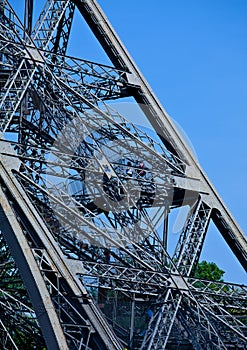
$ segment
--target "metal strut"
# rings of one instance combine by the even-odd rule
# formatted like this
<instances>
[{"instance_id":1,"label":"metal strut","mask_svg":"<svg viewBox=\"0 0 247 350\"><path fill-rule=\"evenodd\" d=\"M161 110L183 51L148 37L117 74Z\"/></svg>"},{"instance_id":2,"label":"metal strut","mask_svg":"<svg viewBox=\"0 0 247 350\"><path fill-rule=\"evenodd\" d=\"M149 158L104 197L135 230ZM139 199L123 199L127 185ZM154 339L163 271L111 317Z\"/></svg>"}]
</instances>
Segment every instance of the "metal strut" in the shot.
<instances>
[{"instance_id":1,"label":"metal strut","mask_svg":"<svg viewBox=\"0 0 247 350\"><path fill-rule=\"evenodd\" d=\"M193 275L200 258L210 221L214 222L228 245L243 267L247 270L247 243L246 238L197 162L136 66L95 0L47 0L36 24L32 27L32 1L25 1L24 25L19 19L7 0L1 0L0 5L0 273L0 343L3 348L25 350L27 342L33 348L92 350L106 349L157 350L174 348L213 349L244 348L247 338L247 287L220 281L213 282L196 279ZM112 62L109 66L66 55L72 27L73 17L76 9L80 12ZM154 128L154 137L112 107L111 102L126 97L135 100ZM166 241L170 231L171 211L186 206L190 208L173 254L168 254Z\"/></svg>"}]
</instances>

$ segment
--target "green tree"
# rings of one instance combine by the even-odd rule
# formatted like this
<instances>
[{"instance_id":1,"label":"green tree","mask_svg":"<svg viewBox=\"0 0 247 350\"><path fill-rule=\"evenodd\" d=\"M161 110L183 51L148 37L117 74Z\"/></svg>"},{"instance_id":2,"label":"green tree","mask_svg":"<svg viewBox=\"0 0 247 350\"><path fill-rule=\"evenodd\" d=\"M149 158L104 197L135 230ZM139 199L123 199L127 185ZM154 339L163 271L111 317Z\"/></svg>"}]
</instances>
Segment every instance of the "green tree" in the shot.
<instances>
[{"instance_id":1,"label":"green tree","mask_svg":"<svg viewBox=\"0 0 247 350\"><path fill-rule=\"evenodd\" d=\"M197 278L215 282L218 281L223 281L223 276L225 272L226 271L221 270L214 262L208 262L204 260L199 263L198 264L195 270L194 277Z\"/></svg>"}]
</instances>

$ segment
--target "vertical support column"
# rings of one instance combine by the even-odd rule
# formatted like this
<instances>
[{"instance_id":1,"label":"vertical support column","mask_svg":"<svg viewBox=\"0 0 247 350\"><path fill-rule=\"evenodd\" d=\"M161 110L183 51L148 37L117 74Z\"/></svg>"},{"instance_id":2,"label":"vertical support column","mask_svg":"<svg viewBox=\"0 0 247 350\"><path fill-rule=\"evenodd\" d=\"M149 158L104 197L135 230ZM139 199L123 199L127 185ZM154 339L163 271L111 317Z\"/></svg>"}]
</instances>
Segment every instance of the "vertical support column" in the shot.
<instances>
[{"instance_id":1,"label":"vertical support column","mask_svg":"<svg viewBox=\"0 0 247 350\"><path fill-rule=\"evenodd\" d=\"M131 304L131 311L130 328L130 348L132 348L133 344L134 329L135 319L135 292L132 297Z\"/></svg>"},{"instance_id":2,"label":"vertical support column","mask_svg":"<svg viewBox=\"0 0 247 350\"><path fill-rule=\"evenodd\" d=\"M24 19L24 23L25 33L29 36L31 36L32 27L33 11L33 0L25 0L25 8Z\"/></svg>"}]
</instances>

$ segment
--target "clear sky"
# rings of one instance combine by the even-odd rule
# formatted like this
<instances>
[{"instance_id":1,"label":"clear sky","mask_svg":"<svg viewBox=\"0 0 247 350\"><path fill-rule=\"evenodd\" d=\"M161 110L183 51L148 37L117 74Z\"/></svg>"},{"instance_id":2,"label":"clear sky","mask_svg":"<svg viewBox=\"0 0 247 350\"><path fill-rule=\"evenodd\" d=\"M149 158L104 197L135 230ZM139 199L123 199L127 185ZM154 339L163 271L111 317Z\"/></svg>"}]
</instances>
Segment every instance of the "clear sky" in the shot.
<instances>
[{"instance_id":1,"label":"clear sky","mask_svg":"<svg viewBox=\"0 0 247 350\"><path fill-rule=\"evenodd\" d=\"M247 233L247 208L246 204L247 192L246 184L247 172L247 70L247 2L243 0L156 0L152 1L134 0L117 1L98 0L114 27L154 91L171 117L183 127L193 145L202 166L243 230ZM246 275L215 230L210 228L202 258L215 261L226 271L225 279L241 283L247 283Z\"/></svg>"},{"instance_id":2,"label":"clear sky","mask_svg":"<svg viewBox=\"0 0 247 350\"><path fill-rule=\"evenodd\" d=\"M241 0L136 0L98 0L101 6L122 40L168 113L184 129L193 145L202 166L243 230L247 233L247 211L246 205L247 189L245 185L247 173L246 141L247 117L247 0ZM246 274L212 227L209 231L202 257L215 262L226 272L225 280L247 284ZM96 47L77 14L74 24L70 53L88 59L101 62L104 60L103 53ZM11 0L12 7L19 6L21 1ZM43 2L36 0L36 8Z\"/></svg>"}]
</instances>

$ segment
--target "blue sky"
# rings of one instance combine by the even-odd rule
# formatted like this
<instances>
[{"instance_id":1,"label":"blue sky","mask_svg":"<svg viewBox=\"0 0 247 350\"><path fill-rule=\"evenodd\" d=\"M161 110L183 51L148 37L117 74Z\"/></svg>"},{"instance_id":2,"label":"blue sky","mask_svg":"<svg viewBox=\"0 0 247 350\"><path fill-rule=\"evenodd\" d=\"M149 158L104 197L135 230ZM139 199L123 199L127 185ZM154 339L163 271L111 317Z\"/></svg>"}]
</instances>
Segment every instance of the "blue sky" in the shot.
<instances>
[{"instance_id":1,"label":"blue sky","mask_svg":"<svg viewBox=\"0 0 247 350\"><path fill-rule=\"evenodd\" d=\"M193 145L202 166L243 230L247 233L246 206L247 189L245 185L247 170L246 146L247 110L247 2L243 0L155 0L151 2L146 0L98 0L101 6L122 40L168 113L184 129ZM247 283L246 275L214 229L210 229L202 257L214 261L227 272L224 277L232 282ZM104 62L103 52L99 51L77 13L74 24L74 31L70 47L70 54L95 61ZM11 4L15 7L17 1L12 0ZM36 0L36 7L42 2Z\"/></svg>"},{"instance_id":2,"label":"blue sky","mask_svg":"<svg viewBox=\"0 0 247 350\"><path fill-rule=\"evenodd\" d=\"M247 104L247 2L238 0L172 1L154 0L151 7L149 1L132 0L125 0L123 6L120 1L100 0L100 4L158 97L171 117L182 126L194 146L200 162L245 231L247 227L246 214L246 193L245 183L247 171L246 142Z\"/></svg>"},{"instance_id":3,"label":"blue sky","mask_svg":"<svg viewBox=\"0 0 247 350\"><path fill-rule=\"evenodd\" d=\"M240 0L176 0L170 1L156 0L152 1L130 0L121 1L101 0L99 2L122 40L168 113L185 131L193 145L202 166L243 230L247 232L246 208L247 144L246 136L247 118L247 2ZM245 273L213 227L209 230L202 258L215 261L227 272L225 276L226 280L242 283L247 281Z\"/></svg>"}]
</instances>

